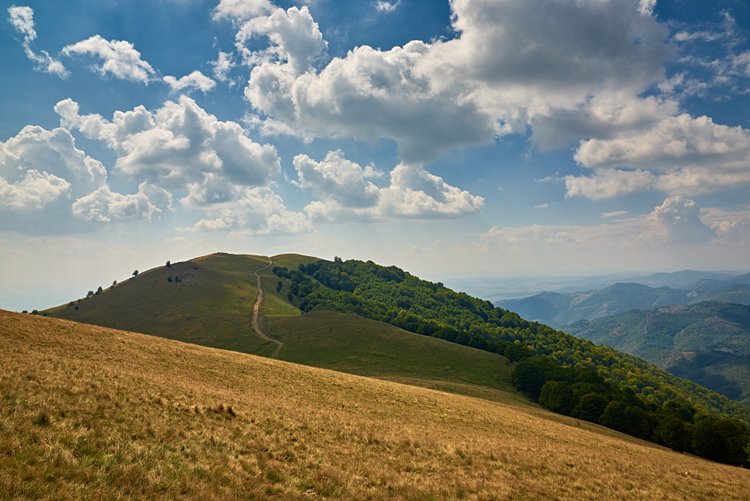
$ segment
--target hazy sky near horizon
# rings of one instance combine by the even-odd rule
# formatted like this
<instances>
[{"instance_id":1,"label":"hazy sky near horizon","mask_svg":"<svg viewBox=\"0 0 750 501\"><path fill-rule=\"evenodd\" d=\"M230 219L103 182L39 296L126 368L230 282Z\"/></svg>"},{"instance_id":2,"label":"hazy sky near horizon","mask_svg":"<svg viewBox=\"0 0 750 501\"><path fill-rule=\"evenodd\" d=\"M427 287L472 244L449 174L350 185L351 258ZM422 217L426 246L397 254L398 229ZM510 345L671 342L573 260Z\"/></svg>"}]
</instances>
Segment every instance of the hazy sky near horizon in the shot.
<instances>
[{"instance_id":1,"label":"hazy sky near horizon","mask_svg":"<svg viewBox=\"0 0 750 501\"><path fill-rule=\"evenodd\" d=\"M260 254L296 252L326 257L362 258L399 266L429 279L477 275L556 275L690 269L749 269L750 240L750 4L743 0L377 0L360 2L239 0L3 1L0 48L4 76L0 84L0 308L31 309L62 302L129 276L130 272L217 251Z\"/></svg>"}]
</instances>

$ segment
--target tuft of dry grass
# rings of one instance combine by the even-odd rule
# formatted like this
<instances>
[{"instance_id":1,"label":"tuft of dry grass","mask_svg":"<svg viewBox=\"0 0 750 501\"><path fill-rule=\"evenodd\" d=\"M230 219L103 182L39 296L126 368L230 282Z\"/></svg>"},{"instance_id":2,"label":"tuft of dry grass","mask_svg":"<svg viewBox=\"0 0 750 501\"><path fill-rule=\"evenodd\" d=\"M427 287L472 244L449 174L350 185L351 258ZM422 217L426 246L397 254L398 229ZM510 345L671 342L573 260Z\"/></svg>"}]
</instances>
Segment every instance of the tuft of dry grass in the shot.
<instances>
[{"instance_id":1,"label":"tuft of dry grass","mask_svg":"<svg viewBox=\"0 0 750 501\"><path fill-rule=\"evenodd\" d=\"M0 484L0 497L46 499L176 498L197 499L288 499L327 498L350 499L503 499L507 498L610 499L748 499L750 472L677 453L593 425L549 413L521 403L488 401L171 341L158 338L63 321L0 311Z\"/></svg>"}]
</instances>

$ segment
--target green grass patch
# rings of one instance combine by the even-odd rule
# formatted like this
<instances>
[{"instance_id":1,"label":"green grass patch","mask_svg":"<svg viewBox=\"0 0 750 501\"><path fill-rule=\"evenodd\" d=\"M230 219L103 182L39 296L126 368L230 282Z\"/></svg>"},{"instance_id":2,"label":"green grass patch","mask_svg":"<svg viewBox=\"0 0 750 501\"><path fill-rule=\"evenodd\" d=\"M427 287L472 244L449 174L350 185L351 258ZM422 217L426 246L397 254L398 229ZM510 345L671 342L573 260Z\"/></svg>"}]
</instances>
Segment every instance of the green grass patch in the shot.
<instances>
[{"instance_id":1,"label":"green grass patch","mask_svg":"<svg viewBox=\"0 0 750 501\"><path fill-rule=\"evenodd\" d=\"M299 316L267 318L265 324L269 335L280 340L285 344L278 357L284 360L355 374L375 377L462 394L498 400L507 400L507 392L517 394L510 382L511 366L505 358L495 354L402 330L393 326L354 315L329 312L314 312Z\"/></svg>"},{"instance_id":2,"label":"green grass patch","mask_svg":"<svg viewBox=\"0 0 750 501\"><path fill-rule=\"evenodd\" d=\"M48 310L52 316L103 326L145 333L196 344L249 353L263 352L267 343L251 334L250 325L252 308L257 292L254 272L267 263L267 259L261 256L213 254L191 260L149 270L87 299Z\"/></svg>"}]
</instances>

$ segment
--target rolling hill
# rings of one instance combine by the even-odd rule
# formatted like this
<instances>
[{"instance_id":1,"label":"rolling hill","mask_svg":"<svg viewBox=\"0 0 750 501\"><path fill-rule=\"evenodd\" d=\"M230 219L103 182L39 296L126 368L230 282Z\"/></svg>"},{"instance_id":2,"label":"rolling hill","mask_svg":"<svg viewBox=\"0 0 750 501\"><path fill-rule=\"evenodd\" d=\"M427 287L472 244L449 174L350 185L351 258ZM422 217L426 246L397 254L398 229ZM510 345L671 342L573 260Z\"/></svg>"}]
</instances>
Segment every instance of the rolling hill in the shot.
<instances>
[{"instance_id":1,"label":"rolling hill","mask_svg":"<svg viewBox=\"0 0 750 501\"><path fill-rule=\"evenodd\" d=\"M526 320L486 302L413 276L396 267L358 261L323 261L313 257L290 254L274 256L270 267L266 257L218 253L150 270L113 287L42 313L49 315L109 327L135 331L212 347L264 355L274 354L278 345L251 330L251 310L257 294L256 270L262 279L265 295L258 323L277 339L285 339L278 356L285 360L474 395L490 396L500 388L511 388L509 360L534 354L551 356L556 363L593 370L605 380L656 407L674 399L690 401L697 408L750 421L750 408L695 384L662 371L641 360Z\"/></svg>"},{"instance_id":2,"label":"rolling hill","mask_svg":"<svg viewBox=\"0 0 750 501\"><path fill-rule=\"evenodd\" d=\"M579 337L610 346L648 361L676 375L696 382L732 398L750 404L750 306L730 303L702 302L692 305L667 307L644 310L636 310L590 321L583 321L567 326L565 330Z\"/></svg>"},{"instance_id":3,"label":"rolling hill","mask_svg":"<svg viewBox=\"0 0 750 501\"><path fill-rule=\"evenodd\" d=\"M50 315L80 322L143 333L216 348L270 356L275 346L254 334L250 327L251 309L257 294L255 272L268 264L267 257L218 253L149 270L102 292L47 311ZM284 348L278 355L282 360L335 369L346 372L409 382L419 386L449 388L458 393L479 394L495 399L498 388L510 389L510 367L506 359L499 355L420 335L354 315L319 314L305 315L274 288L275 276L269 270L260 272L266 292L262 305L263 323L273 336L283 340ZM273 257L274 263L296 268L300 263L313 262L316 258L288 254Z\"/></svg>"},{"instance_id":4,"label":"rolling hill","mask_svg":"<svg viewBox=\"0 0 750 501\"><path fill-rule=\"evenodd\" d=\"M662 285L655 287L638 283L618 283L607 287L587 291L563 293L555 292L543 292L523 298L507 299L496 302L497 306L514 311L525 318L542 322L558 328L583 320L591 320L627 312L636 309L644 309L693 304L705 301L712 301L742 304L750 304L750 273L736 277L724 279L702 279L685 285L685 289L677 289ZM685 275L684 279L694 276L701 276L696 273ZM653 283L659 283L655 278Z\"/></svg>"},{"instance_id":5,"label":"rolling hill","mask_svg":"<svg viewBox=\"0 0 750 501\"><path fill-rule=\"evenodd\" d=\"M581 421L550 413L510 397L505 403L472 398L158 338L55 319L0 311L0 454L0 490L5 498L60 499L174 498L191 499L294 499L311 498L356 499L490 499L494 498L577 499L746 499L750 478L748 470L714 463L672 451Z\"/></svg>"}]
</instances>

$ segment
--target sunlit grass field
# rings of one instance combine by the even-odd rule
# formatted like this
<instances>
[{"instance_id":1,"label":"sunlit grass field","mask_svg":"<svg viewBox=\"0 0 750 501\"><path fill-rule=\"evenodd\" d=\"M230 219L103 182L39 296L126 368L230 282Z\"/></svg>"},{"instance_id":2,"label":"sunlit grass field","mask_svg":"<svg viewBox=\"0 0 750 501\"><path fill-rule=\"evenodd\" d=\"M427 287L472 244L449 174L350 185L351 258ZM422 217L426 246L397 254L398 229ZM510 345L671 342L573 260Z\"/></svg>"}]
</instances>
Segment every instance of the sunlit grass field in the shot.
<instances>
[{"instance_id":1,"label":"sunlit grass field","mask_svg":"<svg viewBox=\"0 0 750 501\"><path fill-rule=\"evenodd\" d=\"M0 497L9 498L60 499L112 499L130 497L208 499L325 499L501 499L505 498L618 499L747 499L750 483L749 471L678 454L595 426L545 412L527 404L483 400L142 335L28 315L0 312L0 483Z\"/></svg>"}]
</instances>

